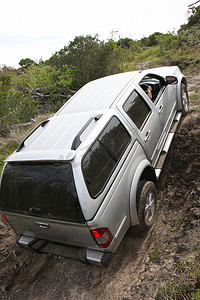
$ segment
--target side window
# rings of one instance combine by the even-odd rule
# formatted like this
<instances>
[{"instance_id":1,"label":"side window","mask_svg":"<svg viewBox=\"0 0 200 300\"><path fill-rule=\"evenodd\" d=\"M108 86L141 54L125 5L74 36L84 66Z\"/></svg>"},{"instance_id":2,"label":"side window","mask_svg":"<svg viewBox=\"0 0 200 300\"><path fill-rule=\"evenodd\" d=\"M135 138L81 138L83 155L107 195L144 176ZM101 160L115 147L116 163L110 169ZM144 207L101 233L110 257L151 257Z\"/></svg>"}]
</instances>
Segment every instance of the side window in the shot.
<instances>
[{"instance_id":1,"label":"side window","mask_svg":"<svg viewBox=\"0 0 200 300\"><path fill-rule=\"evenodd\" d=\"M125 111L137 127L141 130L144 124L151 112L150 108L149 107L141 96L135 91L133 91L133 93L129 96L127 100L123 106L124 111Z\"/></svg>"},{"instance_id":2,"label":"side window","mask_svg":"<svg viewBox=\"0 0 200 300\"><path fill-rule=\"evenodd\" d=\"M130 142L131 138L129 134L125 128L122 124L117 118L118 117L113 117L107 125L87 152L82 161L82 168L83 174L88 190L90 194L93 198L97 197L100 192L102 191L111 175L118 163L122 155Z\"/></svg>"},{"instance_id":3,"label":"side window","mask_svg":"<svg viewBox=\"0 0 200 300\"><path fill-rule=\"evenodd\" d=\"M139 85L145 92L152 101L153 102L155 102L156 98L160 95L160 91L165 87L165 82L163 78L157 75L152 74L148 74L142 79Z\"/></svg>"}]
</instances>

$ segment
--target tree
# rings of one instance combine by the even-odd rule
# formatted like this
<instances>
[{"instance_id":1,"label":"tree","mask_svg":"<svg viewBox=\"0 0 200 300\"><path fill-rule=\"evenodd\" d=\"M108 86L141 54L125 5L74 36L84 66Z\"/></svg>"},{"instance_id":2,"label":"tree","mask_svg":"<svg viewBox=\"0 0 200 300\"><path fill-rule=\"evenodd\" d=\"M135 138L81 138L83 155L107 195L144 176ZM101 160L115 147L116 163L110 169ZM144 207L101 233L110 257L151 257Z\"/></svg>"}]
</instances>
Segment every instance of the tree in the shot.
<instances>
[{"instance_id":1,"label":"tree","mask_svg":"<svg viewBox=\"0 0 200 300\"><path fill-rule=\"evenodd\" d=\"M200 6L196 6L198 7L190 7L189 10L191 12L189 17L188 18L188 23L181 26L180 31L179 29L178 34L179 46L183 49L185 49L193 47L199 48L200 44Z\"/></svg>"},{"instance_id":2,"label":"tree","mask_svg":"<svg viewBox=\"0 0 200 300\"><path fill-rule=\"evenodd\" d=\"M47 63L54 66L62 71L64 65L73 66L74 68L74 78L72 84L72 89L78 89L86 83L90 81L109 74L118 72L119 70L118 66L120 62L121 57L119 55L118 59L115 52L120 53L117 44L110 41L106 43L99 40L98 34L94 36L88 35L84 36L78 36L66 46L58 52L51 57Z\"/></svg>"},{"instance_id":3,"label":"tree","mask_svg":"<svg viewBox=\"0 0 200 300\"><path fill-rule=\"evenodd\" d=\"M155 33L150 35L148 39L149 39L149 46L153 46L158 45L159 41L159 37L163 35L159 32L155 32Z\"/></svg>"},{"instance_id":4,"label":"tree","mask_svg":"<svg viewBox=\"0 0 200 300\"><path fill-rule=\"evenodd\" d=\"M24 69L25 69L32 65L36 65L35 61L34 61L29 58L24 58L26 59L21 59L19 63L20 66Z\"/></svg>"},{"instance_id":5,"label":"tree","mask_svg":"<svg viewBox=\"0 0 200 300\"><path fill-rule=\"evenodd\" d=\"M179 31L179 32L183 30L188 29L194 26L195 25L199 26L200 24L200 6L196 6L198 7L191 7L189 8L190 16L188 18L188 23L186 24L181 25L181 27Z\"/></svg>"},{"instance_id":6,"label":"tree","mask_svg":"<svg viewBox=\"0 0 200 300\"><path fill-rule=\"evenodd\" d=\"M192 7L190 8L191 14L189 18L188 17L188 22L187 26L188 28L196 24L200 24L200 6L196 7Z\"/></svg>"},{"instance_id":7,"label":"tree","mask_svg":"<svg viewBox=\"0 0 200 300\"><path fill-rule=\"evenodd\" d=\"M117 45L121 47L122 48L126 49L130 48L130 47L133 42L133 40L129 38L120 38L117 43Z\"/></svg>"}]
</instances>

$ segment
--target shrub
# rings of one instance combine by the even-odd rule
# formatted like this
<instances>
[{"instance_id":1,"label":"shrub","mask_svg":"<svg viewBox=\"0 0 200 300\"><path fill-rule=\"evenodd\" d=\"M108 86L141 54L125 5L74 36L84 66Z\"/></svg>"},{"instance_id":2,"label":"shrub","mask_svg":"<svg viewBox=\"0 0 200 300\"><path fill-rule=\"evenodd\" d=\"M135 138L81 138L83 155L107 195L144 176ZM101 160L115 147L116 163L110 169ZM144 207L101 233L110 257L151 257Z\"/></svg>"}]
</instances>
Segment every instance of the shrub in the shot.
<instances>
[{"instance_id":1,"label":"shrub","mask_svg":"<svg viewBox=\"0 0 200 300\"><path fill-rule=\"evenodd\" d=\"M28 93L32 95L33 99L35 99L35 95L38 95L40 97L39 101L43 100L44 102L48 101L50 105L54 104L58 101L63 100L63 98L67 93L71 85L73 76L73 68L69 67L65 64L62 69L55 70L57 68L46 65L42 62L37 65L32 65L26 69L25 73L21 74L13 80L13 87L17 90Z\"/></svg>"},{"instance_id":2,"label":"shrub","mask_svg":"<svg viewBox=\"0 0 200 300\"><path fill-rule=\"evenodd\" d=\"M30 93L26 93L25 95L21 92L19 91L15 92L15 91L10 89L4 90L3 91L2 84L1 82L0 84L0 134L3 135L7 133L11 129L11 125L22 122L26 122L30 120L30 119L34 114L37 110L39 105L38 100L34 102L32 100Z\"/></svg>"}]
</instances>

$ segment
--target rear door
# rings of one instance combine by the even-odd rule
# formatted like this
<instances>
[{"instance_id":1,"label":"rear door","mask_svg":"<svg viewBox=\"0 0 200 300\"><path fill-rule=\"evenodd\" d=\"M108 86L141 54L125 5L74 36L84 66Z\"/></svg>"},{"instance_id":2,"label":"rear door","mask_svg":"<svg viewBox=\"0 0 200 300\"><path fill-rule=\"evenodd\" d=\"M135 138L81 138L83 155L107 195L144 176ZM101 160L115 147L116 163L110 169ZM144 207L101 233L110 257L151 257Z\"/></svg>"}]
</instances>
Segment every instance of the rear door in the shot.
<instances>
[{"instance_id":1,"label":"rear door","mask_svg":"<svg viewBox=\"0 0 200 300\"><path fill-rule=\"evenodd\" d=\"M129 95L125 101L124 100L119 102L118 106L121 112L129 123L133 128L136 133L141 144L146 152L149 159L152 163L155 161L159 151L160 139L162 132L162 127L161 120L157 111L151 102L143 92L136 88L129 94Z\"/></svg>"},{"instance_id":2,"label":"rear door","mask_svg":"<svg viewBox=\"0 0 200 300\"><path fill-rule=\"evenodd\" d=\"M19 234L69 245L84 247L97 247L97 246L87 226L83 215L81 209L74 182L72 168L70 163L39 163L35 162L30 163L7 163L3 175L1 185L0 204L0 208L6 216L11 225L16 229Z\"/></svg>"}]
</instances>

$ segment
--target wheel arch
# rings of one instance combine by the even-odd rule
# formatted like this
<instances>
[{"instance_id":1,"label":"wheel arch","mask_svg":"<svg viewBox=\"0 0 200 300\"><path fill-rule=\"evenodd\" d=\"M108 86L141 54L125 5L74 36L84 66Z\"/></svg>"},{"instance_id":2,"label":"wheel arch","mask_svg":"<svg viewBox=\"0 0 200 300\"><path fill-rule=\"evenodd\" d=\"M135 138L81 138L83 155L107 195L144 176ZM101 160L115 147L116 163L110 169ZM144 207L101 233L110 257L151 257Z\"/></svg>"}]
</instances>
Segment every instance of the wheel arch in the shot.
<instances>
[{"instance_id":1,"label":"wheel arch","mask_svg":"<svg viewBox=\"0 0 200 300\"><path fill-rule=\"evenodd\" d=\"M141 180L152 181L153 181L156 186L157 184L157 180L155 172L153 168L148 160L145 160L141 162L134 174L132 181L130 192L130 225L133 226L138 225L139 223L137 212L136 197L138 185Z\"/></svg>"},{"instance_id":2,"label":"wheel arch","mask_svg":"<svg viewBox=\"0 0 200 300\"><path fill-rule=\"evenodd\" d=\"M140 180L153 181L156 186L157 184L157 180L155 172L152 166L148 165L150 166L148 166L144 169L142 173L139 182Z\"/></svg>"}]
</instances>

